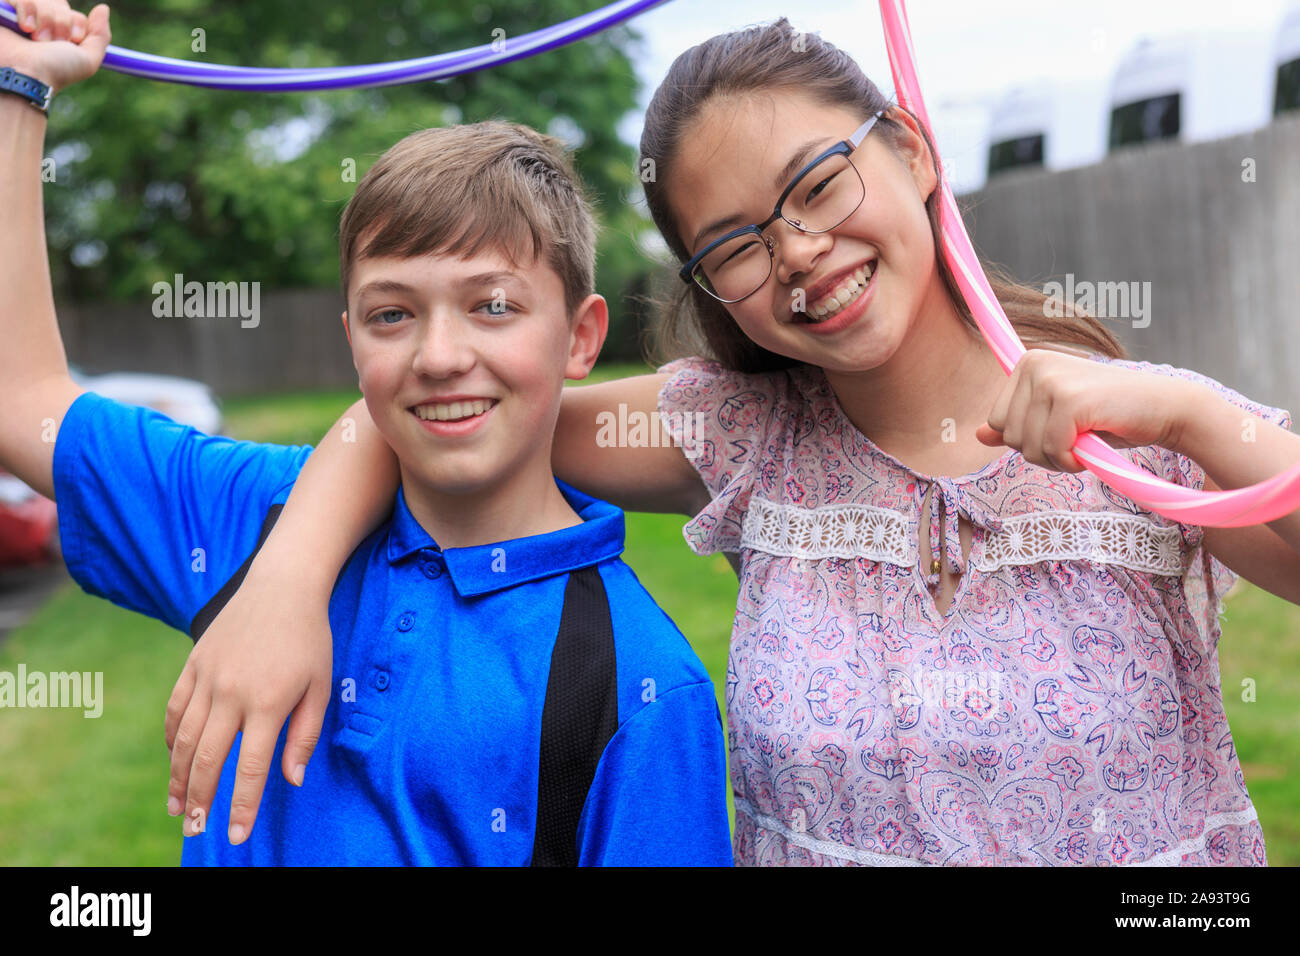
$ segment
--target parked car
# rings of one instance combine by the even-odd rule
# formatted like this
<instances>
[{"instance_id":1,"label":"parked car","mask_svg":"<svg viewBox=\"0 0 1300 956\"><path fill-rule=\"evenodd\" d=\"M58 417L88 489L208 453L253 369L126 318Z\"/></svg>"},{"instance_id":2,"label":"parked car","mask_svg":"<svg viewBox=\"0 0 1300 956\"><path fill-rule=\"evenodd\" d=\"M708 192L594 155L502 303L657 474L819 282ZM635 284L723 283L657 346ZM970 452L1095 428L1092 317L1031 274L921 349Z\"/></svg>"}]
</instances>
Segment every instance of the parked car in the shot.
<instances>
[{"instance_id":1,"label":"parked car","mask_svg":"<svg viewBox=\"0 0 1300 956\"><path fill-rule=\"evenodd\" d=\"M219 401L208 386L200 382L167 375L127 373L89 375L73 365L70 372L74 380L87 389L123 403L153 408L179 423L190 425L207 434L219 434L223 423ZM54 502L38 493L11 474L0 469L0 567L43 563L60 559L56 508Z\"/></svg>"},{"instance_id":2,"label":"parked car","mask_svg":"<svg viewBox=\"0 0 1300 956\"><path fill-rule=\"evenodd\" d=\"M87 389L124 403L152 408L161 412L180 424L188 424L207 434L218 434L223 424L219 400L206 384L194 380L168 375L138 373L112 373L100 375L88 375L75 365L69 368L73 379Z\"/></svg>"},{"instance_id":3,"label":"parked car","mask_svg":"<svg viewBox=\"0 0 1300 956\"><path fill-rule=\"evenodd\" d=\"M56 503L39 494L10 473L0 470L0 567L45 563L58 558Z\"/></svg>"}]
</instances>

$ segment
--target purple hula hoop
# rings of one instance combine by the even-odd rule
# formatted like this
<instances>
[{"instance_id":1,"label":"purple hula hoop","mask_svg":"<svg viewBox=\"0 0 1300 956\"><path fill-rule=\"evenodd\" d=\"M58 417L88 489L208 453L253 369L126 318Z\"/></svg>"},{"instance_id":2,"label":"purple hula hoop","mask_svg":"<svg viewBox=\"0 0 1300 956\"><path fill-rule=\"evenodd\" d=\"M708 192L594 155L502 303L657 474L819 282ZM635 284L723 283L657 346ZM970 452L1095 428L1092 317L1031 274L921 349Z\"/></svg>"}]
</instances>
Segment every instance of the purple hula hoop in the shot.
<instances>
[{"instance_id":1,"label":"purple hula hoop","mask_svg":"<svg viewBox=\"0 0 1300 956\"><path fill-rule=\"evenodd\" d=\"M609 5L540 30L461 51L387 63L360 66L292 69L241 67L193 62L141 53L109 45L104 61L105 68L131 75L162 81L203 87L264 92L346 89L396 85L448 78L538 54L587 37L633 17L666 0L620 0ZM0 1L0 25L20 33L13 7Z\"/></svg>"}]
</instances>

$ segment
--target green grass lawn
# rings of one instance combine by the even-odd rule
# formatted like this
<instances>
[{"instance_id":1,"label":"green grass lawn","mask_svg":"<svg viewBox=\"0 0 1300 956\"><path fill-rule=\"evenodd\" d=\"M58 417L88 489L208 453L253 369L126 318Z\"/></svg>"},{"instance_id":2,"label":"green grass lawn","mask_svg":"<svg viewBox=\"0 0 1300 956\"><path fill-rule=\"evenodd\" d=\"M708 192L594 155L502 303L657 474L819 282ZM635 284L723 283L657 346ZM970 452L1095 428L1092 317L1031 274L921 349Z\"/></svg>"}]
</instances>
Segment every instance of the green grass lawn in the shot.
<instances>
[{"instance_id":1,"label":"green grass lawn","mask_svg":"<svg viewBox=\"0 0 1300 956\"><path fill-rule=\"evenodd\" d=\"M77 711L52 709L0 711L0 864L177 865L181 852L180 822L165 813L168 761L163 736L164 706L191 646L189 638L159 623L90 597L73 585L60 592L0 647L0 670L15 671L21 661L31 671L103 671L104 716L90 720ZM1250 792L1260 815L1272 864L1300 865L1300 673L1300 609L1247 584L1229 597L1221 647L1223 687L1231 726ZM693 557L681 538L681 517L629 514L626 562L688 637L721 690L736 596L736 578L723 556ZM352 391L227 401L224 408L229 434L264 441L314 444L358 394ZM603 368L592 380L639 372L639 366ZM1242 701L1243 679L1254 680L1254 702Z\"/></svg>"}]
</instances>

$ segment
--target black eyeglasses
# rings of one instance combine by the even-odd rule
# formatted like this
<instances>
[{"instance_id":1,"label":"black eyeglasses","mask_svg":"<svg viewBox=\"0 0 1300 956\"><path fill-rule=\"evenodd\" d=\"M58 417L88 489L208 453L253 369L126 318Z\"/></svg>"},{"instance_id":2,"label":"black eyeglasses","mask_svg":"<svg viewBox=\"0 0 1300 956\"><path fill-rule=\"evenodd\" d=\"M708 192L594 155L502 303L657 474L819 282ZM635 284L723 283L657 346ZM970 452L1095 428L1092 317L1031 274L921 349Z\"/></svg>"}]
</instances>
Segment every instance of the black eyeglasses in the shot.
<instances>
[{"instance_id":1,"label":"black eyeglasses","mask_svg":"<svg viewBox=\"0 0 1300 956\"><path fill-rule=\"evenodd\" d=\"M774 259L774 243L763 231L779 218L806 234L825 233L837 227L853 214L863 201L865 191L862 179L850 157L885 110L881 110L871 117L848 138L830 147L805 166L782 192L770 217L762 223L738 228L711 242L687 261L678 274L685 283L695 282L715 299L728 304L742 300L760 289L770 276ZM807 188L799 188L806 181L810 184Z\"/></svg>"}]
</instances>

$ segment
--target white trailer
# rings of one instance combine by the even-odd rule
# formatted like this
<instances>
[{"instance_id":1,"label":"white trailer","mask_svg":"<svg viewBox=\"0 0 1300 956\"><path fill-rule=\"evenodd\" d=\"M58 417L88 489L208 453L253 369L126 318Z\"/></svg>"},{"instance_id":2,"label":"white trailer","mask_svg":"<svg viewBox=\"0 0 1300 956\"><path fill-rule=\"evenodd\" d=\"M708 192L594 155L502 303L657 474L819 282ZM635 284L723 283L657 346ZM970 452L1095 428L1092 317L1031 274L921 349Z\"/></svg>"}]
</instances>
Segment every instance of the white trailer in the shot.
<instances>
[{"instance_id":1,"label":"white trailer","mask_svg":"<svg viewBox=\"0 0 1300 956\"><path fill-rule=\"evenodd\" d=\"M1150 141L1198 142L1231 136L1265 126L1278 114L1300 109L1300 0L1296 0L1276 22L1255 28L1223 27L1210 31L1174 33L1140 40L1118 61L1111 75L1094 81L1045 79L1012 88L989 109L985 147L987 177L1019 168L1064 169L1100 161L1111 150ZM984 182L969 178L962 184L968 189L980 188Z\"/></svg>"}]
</instances>

